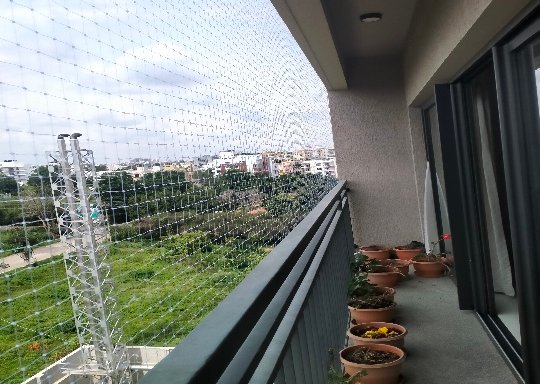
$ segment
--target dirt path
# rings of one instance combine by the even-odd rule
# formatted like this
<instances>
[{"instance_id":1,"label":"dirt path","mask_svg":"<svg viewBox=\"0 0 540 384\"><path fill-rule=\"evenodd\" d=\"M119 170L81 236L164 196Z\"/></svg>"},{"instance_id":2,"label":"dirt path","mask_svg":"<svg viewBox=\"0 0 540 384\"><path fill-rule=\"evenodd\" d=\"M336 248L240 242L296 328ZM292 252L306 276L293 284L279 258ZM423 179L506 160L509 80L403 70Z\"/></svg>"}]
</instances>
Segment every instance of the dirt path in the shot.
<instances>
[{"instance_id":1,"label":"dirt path","mask_svg":"<svg viewBox=\"0 0 540 384\"><path fill-rule=\"evenodd\" d=\"M59 242L44 246L38 247L33 249L33 261L40 261L45 260L55 255L61 254L69 248L69 246L63 243ZM0 259L0 264L4 263L10 266L6 268L0 267L0 273L20 268L28 265L29 263L25 262L21 257L22 253L17 253L5 257Z\"/></svg>"}]
</instances>

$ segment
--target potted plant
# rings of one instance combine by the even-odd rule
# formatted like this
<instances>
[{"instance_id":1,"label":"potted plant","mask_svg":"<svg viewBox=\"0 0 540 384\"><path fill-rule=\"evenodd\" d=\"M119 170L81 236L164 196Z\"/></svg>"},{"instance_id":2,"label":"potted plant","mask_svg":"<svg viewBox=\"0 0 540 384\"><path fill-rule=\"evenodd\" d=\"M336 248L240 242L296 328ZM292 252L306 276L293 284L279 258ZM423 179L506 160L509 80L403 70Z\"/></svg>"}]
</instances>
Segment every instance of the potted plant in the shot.
<instances>
[{"instance_id":1,"label":"potted plant","mask_svg":"<svg viewBox=\"0 0 540 384\"><path fill-rule=\"evenodd\" d=\"M359 371L366 370L366 375L360 379L362 384L398 384L400 379L400 374L402 365L405 359L405 353L399 348L393 346L382 344L372 344L367 346L363 345L350 346L340 351L340 359L347 374L353 376Z\"/></svg>"},{"instance_id":2,"label":"potted plant","mask_svg":"<svg viewBox=\"0 0 540 384\"><path fill-rule=\"evenodd\" d=\"M409 244L395 247L394 251L398 259L405 260L410 260L416 255L425 251L424 244L420 242L416 241L411 241Z\"/></svg>"},{"instance_id":3,"label":"potted plant","mask_svg":"<svg viewBox=\"0 0 540 384\"><path fill-rule=\"evenodd\" d=\"M377 245L372 245L368 246L365 246L360 248L361 252L366 256L371 259L383 260L391 258L390 257L390 250L389 248Z\"/></svg>"},{"instance_id":4,"label":"potted plant","mask_svg":"<svg viewBox=\"0 0 540 384\"><path fill-rule=\"evenodd\" d=\"M363 323L352 326L347 332L348 337L349 337L354 345L369 345L374 343L391 345L399 348L403 348L407 331L405 327L397 324L384 322L373 322L369 323Z\"/></svg>"},{"instance_id":5,"label":"potted plant","mask_svg":"<svg viewBox=\"0 0 540 384\"><path fill-rule=\"evenodd\" d=\"M383 266L381 260L372 259L362 254L355 254L355 261L353 264L353 274L355 271L367 273L367 277L370 283L380 287L394 287L398 282L400 280L401 274L397 269L391 266Z\"/></svg>"},{"instance_id":6,"label":"potted plant","mask_svg":"<svg viewBox=\"0 0 540 384\"><path fill-rule=\"evenodd\" d=\"M359 298L376 297L381 297L393 302L394 301L395 289L388 287L380 287L373 284L368 281L366 273L358 272L352 275L353 276L349 285L348 294L351 299Z\"/></svg>"},{"instance_id":7,"label":"potted plant","mask_svg":"<svg viewBox=\"0 0 540 384\"><path fill-rule=\"evenodd\" d=\"M389 322L395 317L396 303L383 296L369 296L362 298L353 298L349 300L348 305L352 320L357 324L368 322Z\"/></svg>"},{"instance_id":8,"label":"potted plant","mask_svg":"<svg viewBox=\"0 0 540 384\"><path fill-rule=\"evenodd\" d=\"M395 315L395 306L394 299L395 289L387 287L379 287L373 284L368 280L366 271L366 265L371 265L377 262L369 259L364 255L359 254L355 254L353 262L351 264L352 278L348 290L349 301L348 306L352 320L357 323L377 321L390 321Z\"/></svg>"},{"instance_id":9,"label":"potted plant","mask_svg":"<svg viewBox=\"0 0 540 384\"><path fill-rule=\"evenodd\" d=\"M394 318L396 305L394 299L395 290L393 288L377 287L369 282L366 274L361 272L353 275L352 281L349 286L349 298L348 307L353 321L357 323L380 321L384 321L388 322Z\"/></svg>"},{"instance_id":10,"label":"potted plant","mask_svg":"<svg viewBox=\"0 0 540 384\"><path fill-rule=\"evenodd\" d=\"M409 260L393 259L389 259L387 260L380 260L379 262L384 266L389 266L394 268L403 276L400 276L400 280L402 280L406 279L409 273L409 268L413 261Z\"/></svg>"},{"instance_id":11,"label":"potted plant","mask_svg":"<svg viewBox=\"0 0 540 384\"><path fill-rule=\"evenodd\" d=\"M440 242L451 238L449 234L442 234L436 241L432 242L429 251L425 253L420 253L413 257L413 265L416 275L423 277L442 277L448 268L446 264L444 255L440 253L435 253L436 246L440 244Z\"/></svg>"},{"instance_id":12,"label":"potted plant","mask_svg":"<svg viewBox=\"0 0 540 384\"><path fill-rule=\"evenodd\" d=\"M372 268L367 274L368 279L371 283L381 287L395 287L400 280L403 275L395 268L391 266L386 266L380 265Z\"/></svg>"},{"instance_id":13,"label":"potted plant","mask_svg":"<svg viewBox=\"0 0 540 384\"><path fill-rule=\"evenodd\" d=\"M330 384L354 384L352 383L360 384L362 383L361 378L368 373L364 370L360 370L352 376L345 374L345 375L341 372L337 370L332 366L328 373L328 378L327 383Z\"/></svg>"}]
</instances>

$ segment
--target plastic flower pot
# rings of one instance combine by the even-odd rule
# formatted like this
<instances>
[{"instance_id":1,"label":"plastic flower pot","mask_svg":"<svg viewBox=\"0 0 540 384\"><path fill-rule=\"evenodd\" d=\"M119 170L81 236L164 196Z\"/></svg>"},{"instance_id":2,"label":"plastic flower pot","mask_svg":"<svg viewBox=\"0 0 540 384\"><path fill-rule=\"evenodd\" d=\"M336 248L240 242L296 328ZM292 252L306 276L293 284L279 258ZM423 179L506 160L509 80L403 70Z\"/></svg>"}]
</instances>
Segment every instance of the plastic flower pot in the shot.
<instances>
[{"instance_id":1,"label":"plastic flower pot","mask_svg":"<svg viewBox=\"0 0 540 384\"><path fill-rule=\"evenodd\" d=\"M399 348L393 346L382 344L373 344L367 347L375 351L391 352L397 355L397 359L390 362L379 364L360 364L347 360L347 356L351 350L359 348L364 348L367 346L351 346L340 351L340 359L344 367L345 371L348 375L352 376L362 370L367 372L366 376L359 378L358 382L365 384L398 384L400 380L400 374L403 362L405 361L405 352Z\"/></svg>"},{"instance_id":2,"label":"plastic flower pot","mask_svg":"<svg viewBox=\"0 0 540 384\"><path fill-rule=\"evenodd\" d=\"M372 322L370 323L363 323L352 326L347 332L347 335L350 339L353 345L361 345L382 344L391 345L403 349L407 332L406 328L398 324L385 322ZM374 338L358 336L360 334L371 328L381 328L385 327L391 330L398 330L400 334L392 337L378 338Z\"/></svg>"},{"instance_id":3,"label":"plastic flower pot","mask_svg":"<svg viewBox=\"0 0 540 384\"><path fill-rule=\"evenodd\" d=\"M390 249L385 247L377 246L367 246L359 248L363 254L367 256L368 258L380 260L385 260L390 258Z\"/></svg>"}]
</instances>

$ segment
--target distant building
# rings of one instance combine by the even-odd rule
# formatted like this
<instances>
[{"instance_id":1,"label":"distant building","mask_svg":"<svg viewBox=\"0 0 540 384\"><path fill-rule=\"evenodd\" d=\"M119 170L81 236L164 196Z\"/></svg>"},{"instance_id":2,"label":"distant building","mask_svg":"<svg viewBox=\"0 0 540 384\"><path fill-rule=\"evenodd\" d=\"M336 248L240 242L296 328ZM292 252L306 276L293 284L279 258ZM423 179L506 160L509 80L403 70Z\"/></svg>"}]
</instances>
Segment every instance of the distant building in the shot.
<instances>
[{"instance_id":1,"label":"distant building","mask_svg":"<svg viewBox=\"0 0 540 384\"><path fill-rule=\"evenodd\" d=\"M225 174L228 170L236 170L240 171L247 172L247 167L245 162L237 162L239 163L221 164L221 166L219 171L220 176L221 175Z\"/></svg>"},{"instance_id":2,"label":"distant building","mask_svg":"<svg viewBox=\"0 0 540 384\"><path fill-rule=\"evenodd\" d=\"M265 154L264 156L263 154L262 162L263 172L267 174L271 177L274 178L278 176L279 174L279 163L281 160L272 157L267 154Z\"/></svg>"},{"instance_id":3,"label":"distant building","mask_svg":"<svg viewBox=\"0 0 540 384\"><path fill-rule=\"evenodd\" d=\"M284 160L279 163L275 164L279 166L279 175L284 175L296 173L301 173L302 171L302 162L295 160Z\"/></svg>"},{"instance_id":4,"label":"distant building","mask_svg":"<svg viewBox=\"0 0 540 384\"><path fill-rule=\"evenodd\" d=\"M212 155L201 155L203 156L194 157L192 158L192 162L195 167L207 167L213 160L218 158L218 156Z\"/></svg>"},{"instance_id":5,"label":"distant building","mask_svg":"<svg viewBox=\"0 0 540 384\"><path fill-rule=\"evenodd\" d=\"M166 162L161 165L162 170L168 172L173 171L177 171L180 169L180 165L176 163L172 162Z\"/></svg>"},{"instance_id":6,"label":"distant building","mask_svg":"<svg viewBox=\"0 0 540 384\"><path fill-rule=\"evenodd\" d=\"M28 179L28 167L24 163L13 160L3 160L0 164L0 172L6 175L13 177L20 184L25 183Z\"/></svg>"},{"instance_id":7,"label":"distant building","mask_svg":"<svg viewBox=\"0 0 540 384\"><path fill-rule=\"evenodd\" d=\"M220 159L227 159L232 160L235 156L235 155L234 151L233 151L227 150L229 151L220 151L218 157Z\"/></svg>"},{"instance_id":8,"label":"distant building","mask_svg":"<svg viewBox=\"0 0 540 384\"><path fill-rule=\"evenodd\" d=\"M150 167L146 164L136 164L131 166L131 167L127 172L132 176L134 180L137 180L143 177L146 173L150 173L152 168Z\"/></svg>"},{"instance_id":9,"label":"distant building","mask_svg":"<svg viewBox=\"0 0 540 384\"><path fill-rule=\"evenodd\" d=\"M264 172L263 156L260 154L247 154L249 153L236 154L232 151L221 151L218 158L214 159L202 169L213 169L215 177L217 177L224 174L227 170L232 169L240 170L254 174Z\"/></svg>"},{"instance_id":10,"label":"distant building","mask_svg":"<svg viewBox=\"0 0 540 384\"><path fill-rule=\"evenodd\" d=\"M302 161L302 172L306 174L320 174L328 176L332 176L337 177L336 166L334 158L329 158L325 159L321 159Z\"/></svg>"},{"instance_id":11,"label":"distant building","mask_svg":"<svg viewBox=\"0 0 540 384\"><path fill-rule=\"evenodd\" d=\"M318 148L313 148L299 149L294 151L292 155L293 159L303 161L313 160L320 159L325 159L335 157L335 150L332 148L327 148L322 147Z\"/></svg>"}]
</instances>

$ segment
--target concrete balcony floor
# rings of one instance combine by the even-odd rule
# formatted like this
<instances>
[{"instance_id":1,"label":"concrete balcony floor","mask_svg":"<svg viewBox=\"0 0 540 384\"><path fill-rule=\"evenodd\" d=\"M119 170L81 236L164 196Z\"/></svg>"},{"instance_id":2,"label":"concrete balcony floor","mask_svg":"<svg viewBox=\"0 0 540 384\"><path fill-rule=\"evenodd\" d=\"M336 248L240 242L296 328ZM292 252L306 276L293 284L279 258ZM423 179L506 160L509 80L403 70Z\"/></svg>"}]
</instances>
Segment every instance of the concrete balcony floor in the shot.
<instances>
[{"instance_id":1,"label":"concrete balcony floor","mask_svg":"<svg viewBox=\"0 0 540 384\"><path fill-rule=\"evenodd\" d=\"M396 322L406 327L409 333L406 338L407 359L402 372L407 384L454 384L475 383L506 384L519 383L472 311L459 311L456 287L449 277L431 279L412 276L407 280L398 285L395 299L398 304L398 313Z\"/></svg>"}]
</instances>

